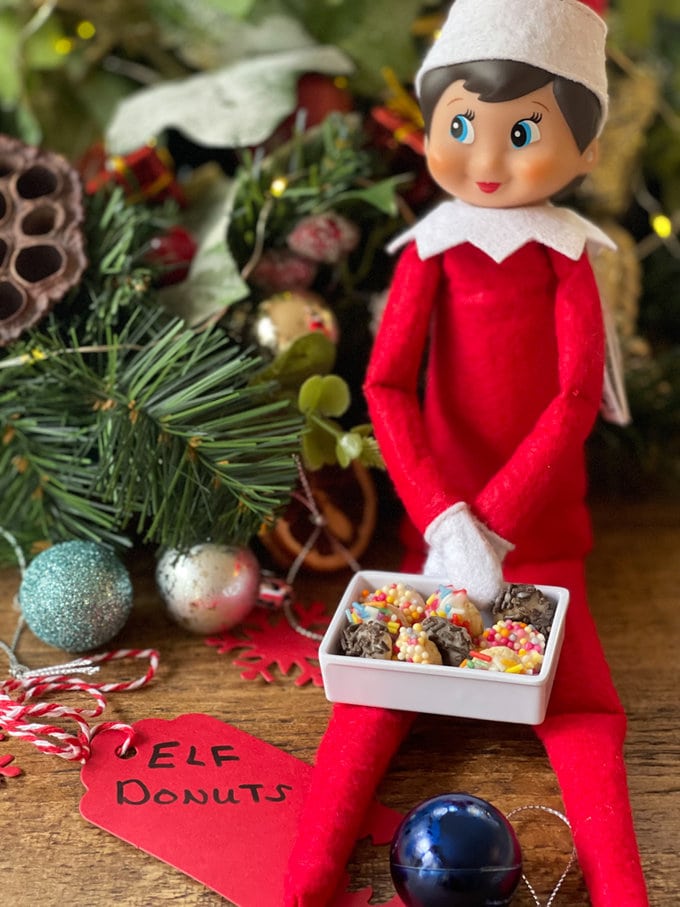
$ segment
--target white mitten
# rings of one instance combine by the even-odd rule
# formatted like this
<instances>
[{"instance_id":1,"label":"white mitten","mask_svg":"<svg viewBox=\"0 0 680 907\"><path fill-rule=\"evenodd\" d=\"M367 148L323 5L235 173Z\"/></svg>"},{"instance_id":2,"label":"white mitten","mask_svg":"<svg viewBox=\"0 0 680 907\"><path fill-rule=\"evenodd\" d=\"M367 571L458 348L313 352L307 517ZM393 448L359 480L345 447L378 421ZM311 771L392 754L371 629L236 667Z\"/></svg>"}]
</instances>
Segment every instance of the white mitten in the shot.
<instances>
[{"instance_id":1,"label":"white mitten","mask_svg":"<svg viewBox=\"0 0 680 907\"><path fill-rule=\"evenodd\" d=\"M514 547L475 519L465 502L459 502L444 511L430 523L425 532L425 539L430 547L424 570L424 574L444 576L455 586L465 589L471 601L480 608L488 608L502 590L504 584L501 564L506 553Z\"/></svg>"},{"instance_id":2,"label":"white mitten","mask_svg":"<svg viewBox=\"0 0 680 907\"><path fill-rule=\"evenodd\" d=\"M515 548L514 544L508 541L493 531L483 523L473 516L472 518L479 529L483 534L494 550L500 561L503 562L507 554Z\"/></svg>"}]
</instances>

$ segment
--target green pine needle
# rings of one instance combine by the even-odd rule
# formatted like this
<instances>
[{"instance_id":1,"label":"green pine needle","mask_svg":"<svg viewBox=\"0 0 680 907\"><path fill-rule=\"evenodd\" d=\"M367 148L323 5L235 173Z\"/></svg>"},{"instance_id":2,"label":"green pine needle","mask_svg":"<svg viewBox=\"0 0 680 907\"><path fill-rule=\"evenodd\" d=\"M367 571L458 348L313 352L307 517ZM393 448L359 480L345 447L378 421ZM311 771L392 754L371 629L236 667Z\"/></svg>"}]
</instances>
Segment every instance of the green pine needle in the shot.
<instances>
[{"instance_id":1,"label":"green pine needle","mask_svg":"<svg viewBox=\"0 0 680 907\"><path fill-rule=\"evenodd\" d=\"M301 417L286 400L275 397L273 383L252 381L262 366L217 328L196 334L161 310L150 287L152 275L143 258L151 237L163 227L164 215L127 204L119 190L88 199L87 230L91 263L82 281L41 323L0 355L0 523L27 547L70 538L87 538L114 544L129 544L132 536L168 547L184 547L205 540L246 543L289 497L297 477L294 455L300 450Z\"/></svg>"}]
</instances>

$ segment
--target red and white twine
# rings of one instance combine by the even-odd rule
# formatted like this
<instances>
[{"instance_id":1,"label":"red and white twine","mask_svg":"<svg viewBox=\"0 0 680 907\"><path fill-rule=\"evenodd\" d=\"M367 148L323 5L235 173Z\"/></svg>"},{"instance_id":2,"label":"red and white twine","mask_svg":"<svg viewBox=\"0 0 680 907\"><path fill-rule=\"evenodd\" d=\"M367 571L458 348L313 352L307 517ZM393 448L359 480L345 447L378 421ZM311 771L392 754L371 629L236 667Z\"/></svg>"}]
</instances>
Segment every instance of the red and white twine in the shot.
<instances>
[{"instance_id":1,"label":"red and white twine","mask_svg":"<svg viewBox=\"0 0 680 907\"><path fill-rule=\"evenodd\" d=\"M51 668L40 671L14 670L14 676L0 683L0 728L10 735L29 742L42 752L73 761L85 762L91 754L91 743L94 736L105 730L115 729L124 732L125 738L118 752L123 755L132 743L134 732L129 724L114 722L102 722L93 726L88 721L101 716L107 703L104 693L133 691L146 685L155 676L160 655L154 649L120 649L114 651L93 655L85 659L61 666L62 673L56 675ZM123 659L148 659L149 667L145 674L135 680L96 684L89 680L74 676L66 671L97 671L100 664ZM44 701L43 697L64 692L86 693L94 698L94 707L67 706L53 701ZM78 730L69 732L61 725L66 721L72 721Z\"/></svg>"},{"instance_id":2,"label":"red and white twine","mask_svg":"<svg viewBox=\"0 0 680 907\"><path fill-rule=\"evenodd\" d=\"M0 683L0 729L11 736L31 742L39 751L73 761L85 762L91 754L91 741L95 735L105 730L121 730L126 736L118 751L123 756L130 747L135 733L128 723L104 722L91 726L89 720L100 716L107 706L106 693L133 691L145 686L154 676L158 667L159 653L153 649L121 649L80 658L65 664L31 670L19 662L15 652L25 622L20 618L11 646L0 640L0 648L8 657L10 678ZM102 664L126 659L148 659L149 667L145 674L135 680L97 684L74 675L91 675L98 672ZM43 701L43 697L64 692L86 693L94 698L94 707L65 706L53 701ZM12 534L0 525L0 533L13 549L22 577L26 568L23 551ZM51 720L73 721L77 728L76 732L66 730Z\"/></svg>"}]
</instances>

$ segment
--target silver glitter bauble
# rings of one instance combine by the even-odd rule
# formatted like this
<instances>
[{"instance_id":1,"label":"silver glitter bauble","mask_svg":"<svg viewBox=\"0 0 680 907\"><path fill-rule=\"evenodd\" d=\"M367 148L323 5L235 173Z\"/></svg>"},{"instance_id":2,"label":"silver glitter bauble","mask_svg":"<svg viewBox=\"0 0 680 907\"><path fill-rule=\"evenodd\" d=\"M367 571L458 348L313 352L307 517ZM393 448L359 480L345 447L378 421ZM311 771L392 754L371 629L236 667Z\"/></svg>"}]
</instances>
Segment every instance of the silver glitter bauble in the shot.
<instances>
[{"instance_id":1,"label":"silver glitter bauble","mask_svg":"<svg viewBox=\"0 0 680 907\"><path fill-rule=\"evenodd\" d=\"M171 618L182 627L196 634L209 634L223 631L242 621L255 605L260 583L260 568L256 557L248 548L206 543L193 546L186 554L173 549L166 551L158 562L156 576L158 588Z\"/></svg>"},{"instance_id":2,"label":"silver glitter bauble","mask_svg":"<svg viewBox=\"0 0 680 907\"><path fill-rule=\"evenodd\" d=\"M127 570L110 549L94 542L71 541L57 544L39 554L28 566L21 581L18 598L25 621L36 636L44 642L69 652L82 652L97 648L112 639L124 626L132 609L133 599L132 584Z\"/></svg>"}]
</instances>

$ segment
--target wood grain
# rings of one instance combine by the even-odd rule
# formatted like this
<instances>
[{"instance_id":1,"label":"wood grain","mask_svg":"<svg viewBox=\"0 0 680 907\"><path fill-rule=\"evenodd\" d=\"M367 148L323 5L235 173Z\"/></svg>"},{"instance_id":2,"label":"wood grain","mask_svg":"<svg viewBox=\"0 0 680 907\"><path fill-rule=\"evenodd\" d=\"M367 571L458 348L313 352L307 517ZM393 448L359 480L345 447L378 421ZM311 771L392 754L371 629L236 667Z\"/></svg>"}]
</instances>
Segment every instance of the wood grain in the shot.
<instances>
[{"instance_id":1,"label":"wood grain","mask_svg":"<svg viewBox=\"0 0 680 907\"><path fill-rule=\"evenodd\" d=\"M680 529L676 501L654 501L593 504L597 545L588 565L591 604L629 720L627 752L632 803L652 906L671 907L680 901L680 713L676 667L666 659L678 635L678 576ZM7 739L0 744L0 754L13 753L24 772L19 778L0 779L0 901L9 907L117 905L135 907L175 904L205 907L227 903L222 898L177 871L83 821L77 809L82 792L78 766L34 751L28 744ZM133 615L119 641L123 645L160 648L163 657L156 681L142 692L111 695L106 719L132 722L144 717L171 717L188 712L208 712L311 763L331 709L319 687L294 687L292 677L275 676L275 683L241 680L230 655L220 655L197 638L185 635L166 619L153 582L153 552L140 551L130 563L137 598ZM395 759L379 793L384 803L404 811L420 799L451 789L479 794L507 811L530 802L561 809L559 791L542 749L529 727L422 716ZM518 825L529 876L544 901L571 850L568 833L560 821L541 816ZM386 848L360 841L351 865L353 887L374 887L376 904L392 896ZM322 600L332 610L349 577L348 571L325 576L304 575L297 584L298 599L308 602ZM382 569L394 569L400 556L389 508L362 565ZM18 584L17 570L0 571L0 639L10 640L17 619L11 603ZM55 652L25 632L20 649L21 659L31 666L55 662ZM555 905L587 905L589 901L578 869L573 869ZM523 889L513 904L529 907L535 903Z\"/></svg>"}]
</instances>

